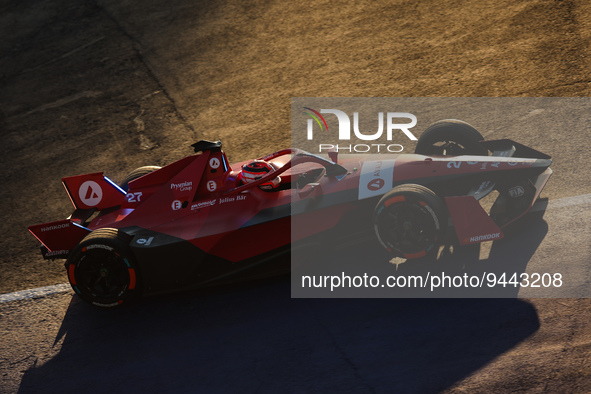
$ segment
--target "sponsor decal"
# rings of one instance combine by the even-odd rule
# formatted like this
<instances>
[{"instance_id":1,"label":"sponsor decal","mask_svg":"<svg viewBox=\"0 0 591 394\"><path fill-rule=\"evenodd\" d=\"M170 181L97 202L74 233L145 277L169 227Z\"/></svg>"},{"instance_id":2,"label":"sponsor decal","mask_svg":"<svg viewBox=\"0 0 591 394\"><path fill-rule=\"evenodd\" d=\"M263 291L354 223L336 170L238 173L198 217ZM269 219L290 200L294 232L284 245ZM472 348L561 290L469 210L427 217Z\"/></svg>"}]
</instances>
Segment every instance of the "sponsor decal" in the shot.
<instances>
[{"instance_id":1,"label":"sponsor decal","mask_svg":"<svg viewBox=\"0 0 591 394\"><path fill-rule=\"evenodd\" d=\"M113 250L113 248L109 246L100 244L93 244L91 245L90 245L85 248L86 250L99 249L103 249L111 251Z\"/></svg>"},{"instance_id":2,"label":"sponsor decal","mask_svg":"<svg viewBox=\"0 0 591 394\"><path fill-rule=\"evenodd\" d=\"M124 301L120 301L118 302L107 304L95 302L92 302L93 305L100 307L113 307L117 306L123 302Z\"/></svg>"},{"instance_id":3,"label":"sponsor decal","mask_svg":"<svg viewBox=\"0 0 591 394\"><path fill-rule=\"evenodd\" d=\"M191 207L191 211L212 206L216 204L217 200L214 199L214 200L205 201L193 204Z\"/></svg>"},{"instance_id":4,"label":"sponsor decal","mask_svg":"<svg viewBox=\"0 0 591 394\"><path fill-rule=\"evenodd\" d=\"M379 161L368 161L364 162L361 171L359 181L359 191L358 198L363 199L381 195L385 193L392 188L393 182L393 173L395 162L395 160L381 160Z\"/></svg>"},{"instance_id":5,"label":"sponsor decal","mask_svg":"<svg viewBox=\"0 0 591 394\"><path fill-rule=\"evenodd\" d=\"M64 224L55 225L42 228L41 229L40 231L43 232L56 230L70 227L70 223L62 223Z\"/></svg>"},{"instance_id":6,"label":"sponsor decal","mask_svg":"<svg viewBox=\"0 0 591 394\"><path fill-rule=\"evenodd\" d=\"M219 168L220 164L220 160L219 159L214 157L210 159L209 164L212 169L216 169Z\"/></svg>"},{"instance_id":7,"label":"sponsor decal","mask_svg":"<svg viewBox=\"0 0 591 394\"><path fill-rule=\"evenodd\" d=\"M368 183L367 188L371 191L376 191L380 189L384 186L385 182L382 178L377 178L372 180Z\"/></svg>"},{"instance_id":8,"label":"sponsor decal","mask_svg":"<svg viewBox=\"0 0 591 394\"><path fill-rule=\"evenodd\" d=\"M192 190L192 182L190 181L186 181L181 183L175 184L171 184L171 190L180 191L188 191Z\"/></svg>"},{"instance_id":9,"label":"sponsor decal","mask_svg":"<svg viewBox=\"0 0 591 394\"><path fill-rule=\"evenodd\" d=\"M480 170L485 170L487 167L489 165L498 169L501 162L482 162L482 163L478 161L467 161L466 163L471 166L481 164ZM455 161L451 161L447 163L447 168L452 168L459 169L461 166L462 162Z\"/></svg>"},{"instance_id":10,"label":"sponsor decal","mask_svg":"<svg viewBox=\"0 0 591 394\"><path fill-rule=\"evenodd\" d=\"M171 205L172 210L179 210L182 206L182 202L178 200L174 200Z\"/></svg>"},{"instance_id":11,"label":"sponsor decal","mask_svg":"<svg viewBox=\"0 0 591 394\"><path fill-rule=\"evenodd\" d=\"M241 201L246 200L246 196L244 195L239 195L235 196L222 198L219 199L220 203L220 204L229 203L227 202Z\"/></svg>"},{"instance_id":12,"label":"sponsor decal","mask_svg":"<svg viewBox=\"0 0 591 394\"><path fill-rule=\"evenodd\" d=\"M496 161L486 161L478 160L482 157L474 156L464 156L463 158L468 160L464 161L455 161L451 160L447 162L447 168L452 169L461 169L463 162L470 166L474 166L479 165L481 170L485 170L489 167L493 167L499 169L501 164L508 165L513 167L518 165L521 166L531 166L535 163L535 159L522 159L518 162L508 160L515 160L511 158L495 157L494 160ZM471 160L468 159L475 159Z\"/></svg>"},{"instance_id":13,"label":"sponsor decal","mask_svg":"<svg viewBox=\"0 0 591 394\"><path fill-rule=\"evenodd\" d=\"M217 189L217 185L215 181L211 180L207 182L207 189L208 191L213 192Z\"/></svg>"},{"instance_id":14,"label":"sponsor decal","mask_svg":"<svg viewBox=\"0 0 591 394\"><path fill-rule=\"evenodd\" d=\"M102 199L103 193L101 188L99 184L91 180L83 182L79 189L79 197L82 203L90 207L98 205Z\"/></svg>"},{"instance_id":15,"label":"sponsor decal","mask_svg":"<svg viewBox=\"0 0 591 394\"><path fill-rule=\"evenodd\" d=\"M152 242L154 238L155 237L151 237L147 238L138 238L136 241L137 244L140 245L145 246L149 246Z\"/></svg>"},{"instance_id":16,"label":"sponsor decal","mask_svg":"<svg viewBox=\"0 0 591 394\"><path fill-rule=\"evenodd\" d=\"M483 235L470 237L468 242L476 242L487 241L497 239L501 237L501 233L499 231L498 233L494 233Z\"/></svg>"},{"instance_id":17,"label":"sponsor decal","mask_svg":"<svg viewBox=\"0 0 591 394\"><path fill-rule=\"evenodd\" d=\"M395 131L402 132L410 141L417 141L417 139L409 129L417 125L417 120L416 116L410 113L402 112L380 112L377 114L378 122L378 131L371 133L364 133L360 130L359 123L359 112L353 112L353 130L354 138L366 141L375 141L380 139L385 134L388 141L392 141ZM321 109L318 111L309 107L303 107L305 111L303 113L310 117L307 121L307 140L313 140L315 123L322 133L328 133L329 129L327 121L322 114L330 114L335 115L338 122L338 141L344 141L351 140L352 136L351 129L351 121L349 116L343 111L336 109ZM319 152L335 148L337 152L344 150L351 152L369 152L375 150L379 153L380 149L384 152L396 153L400 152L404 149L402 145L398 144L355 144L343 145L319 144Z\"/></svg>"},{"instance_id":18,"label":"sponsor decal","mask_svg":"<svg viewBox=\"0 0 591 394\"><path fill-rule=\"evenodd\" d=\"M474 195L478 195L482 193L490 186L491 182L489 181L485 181L481 183L481 184L477 190L474 194Z\"/></svg>"},{"instance_id":19,"label":"sponsor decal","mask_svg":"<svg viewBox=\"0 0 591 394\"><path fill-rule=\"evenodd\" d=\"M428 211L431 215L435 225L435 227L438 231L440 228L440 223L438 218L436 214L429 205L426 204L421 202L422 207ZM432 245L426 250L430 250L433 245Z\"/></svg>"},{"instance_id":20,"label":"sponsor decal","mask_svg":"<svg viewBox=\"0 0 591 394\"><path fill-rule=\"evenodd\" d=\"M508 189L509 196L512 198L517 198L523 196L525 193L525 191L523 187L518 185Z\"/></svg>"},{"instance_id":21,"label":"sponsor decal","mask_svg":"<svg viewBox=\"0 0 591 394\"><path fill-rule=\"evenodd\" d=\"M45 253L45 257L50 257L55 256L66 255L70 253L70 251L68 250L57 250L55 251L47 251L49 252Z\"/></svg>"}]
</instances>

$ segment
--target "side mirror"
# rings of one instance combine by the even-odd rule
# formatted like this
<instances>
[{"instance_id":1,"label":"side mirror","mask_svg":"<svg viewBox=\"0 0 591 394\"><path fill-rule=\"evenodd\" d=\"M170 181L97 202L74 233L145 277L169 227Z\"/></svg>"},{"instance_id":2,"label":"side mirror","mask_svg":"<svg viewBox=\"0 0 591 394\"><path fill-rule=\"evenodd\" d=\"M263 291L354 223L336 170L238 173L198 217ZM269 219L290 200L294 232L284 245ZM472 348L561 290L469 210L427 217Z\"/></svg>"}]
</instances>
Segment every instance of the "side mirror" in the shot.
<instances>
[{"instance_id":1,"label":"side mirror","mask_svg":"<svg viewBox=\"0 0 591 394\"><path fill-rule=\"evenodd\" d=\"M331 148L328 152L329 157L332 162L336 164L338 164L338 150Z\"/></svg>"}]
</instances>

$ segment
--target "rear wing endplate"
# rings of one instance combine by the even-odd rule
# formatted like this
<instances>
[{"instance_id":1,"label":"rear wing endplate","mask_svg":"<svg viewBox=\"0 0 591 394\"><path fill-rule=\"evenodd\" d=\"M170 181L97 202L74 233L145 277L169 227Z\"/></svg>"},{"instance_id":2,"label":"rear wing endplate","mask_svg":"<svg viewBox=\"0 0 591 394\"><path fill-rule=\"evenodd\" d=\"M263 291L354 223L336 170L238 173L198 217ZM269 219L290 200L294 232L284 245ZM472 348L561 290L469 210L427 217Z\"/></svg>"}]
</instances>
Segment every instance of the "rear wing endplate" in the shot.
<instances>
[{"instance_id":1,"label":"rear wing endplate","mask_svg":"<svg viewBox=\"0 0 591 394\"><path fill-rule=\"evenodd\" d=\"M30 226L28 229L43 245L42 250L43 257L47 259L52 258L66 258L74 247L79 243L81 239L91 232L91 230L69 219Z\"/></svg>"},{"instance_id":2,"label":"rear wing endplate","mask_svg":"<svg viewBox=\"0 0 591 394\"><path fill-rule=\"evenodd\" d=\"M126 192L117 185L111 180L101 172L96 173L63 178L62 182L75 208L80 209L95 209L99 210L123 204L125 198Z\"/></svg>"}]
</instances>

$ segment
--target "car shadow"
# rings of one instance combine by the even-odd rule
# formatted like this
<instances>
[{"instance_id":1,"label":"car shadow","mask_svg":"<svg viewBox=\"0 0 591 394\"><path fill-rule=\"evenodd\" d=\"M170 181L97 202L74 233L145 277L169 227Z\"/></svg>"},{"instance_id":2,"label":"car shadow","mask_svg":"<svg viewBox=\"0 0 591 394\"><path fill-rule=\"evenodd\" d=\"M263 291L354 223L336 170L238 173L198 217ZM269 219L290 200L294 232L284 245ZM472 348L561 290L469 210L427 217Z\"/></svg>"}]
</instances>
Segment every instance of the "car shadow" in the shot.
<instances>
[{"instance_id":1,"label":"car shadow","mask_svg":"<svg viewBox=\"0 0 591 394\"><path fill-rule=\"evenodd\" d=\"M142 392L309 392L313 391L402 392L436 392L447 388L481 368L531 335L540 327L535 307L521 299L293 299L289 297L289 280L279 279L264 284L211 294L186 294L153 299L116 310L98 310L73 296L54 344L59 350L56 356L42 365L33 367L24 373L19 392Z\"/></svg>"},{"instance_id":2,"label":"car shadow","mask_svg":"<svg viewBox=\"0 0 591 394\"><path fill-rule=\"evenodd\" d=\"M371 392L438 392L448 388L477 371L536 332L540 326L536 309L527 301L515 298L377 298L369 299L353 298L327 299L290 297L290 279L282 277L257 283L146 299L134 304L115 309L99 310L73 296L54 342L54 347L59 349L53 358L24 372L19 392L139 392L316 392L320 391ZM493 272L506 269L522 272L547 231L541 213L529 214L524 227L517 227L501 241L495 241L487 257L482 259L480 249L473 246L465 248L451 247L437 259L419 261L414 266L406 263L396 267L387 264L389 271L409 273L433 270L453 274L470 271L470 265L479 265L478 269ZM516 297L516 290L502 287L484 296Z\"/></svg>"}]
</instances>

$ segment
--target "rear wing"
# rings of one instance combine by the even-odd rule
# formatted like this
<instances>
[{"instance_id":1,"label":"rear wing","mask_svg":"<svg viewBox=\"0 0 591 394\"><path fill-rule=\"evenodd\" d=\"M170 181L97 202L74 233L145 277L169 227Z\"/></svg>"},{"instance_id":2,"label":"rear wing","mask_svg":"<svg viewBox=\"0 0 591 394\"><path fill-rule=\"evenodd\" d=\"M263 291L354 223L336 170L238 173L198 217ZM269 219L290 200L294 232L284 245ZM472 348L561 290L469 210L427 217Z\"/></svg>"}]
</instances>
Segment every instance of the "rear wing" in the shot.
<instances>
[{"instance_id":1,"label":"rear wing","mask_svg":"<svg viewBox=\"0 0 591 394\"><path fill-rule=\"evenodd\" d=\"M63 178L62 182L72 203L76 209L94 209L99 210L123 204L125 198L126 192L100 172L96 173Z\"/></svg>"},{"instance_id":2,"label":"rear wing","mask_svg":"<svg viewBox=\"0 0 591 394\"><path fill-rule=\"evenodd\" d=\"M71 201L76 209L70 218L58 221L30 226L29 230L42 244L41 250L43 257L47 259L60 258L66 258L74 248L91 230L83 226L86 219L96 211L120 205L125 201L126 192L100 172L96 173L63 178L62 182Z\"/></svg>"},{"instance_id":3,"label":"rear wing","mask_svg":"<svg viewBox=\"0 0 591 394\"><path fill-rule=\"evenodd\" d=\"M47 223L30 226L28 229L38 240L43 245L41 249L43 257L47 259L58 258L66 258L74 247L79 243L79 241L92 231L69 219L63 220Z\"/></svg>"}]
</instances>

